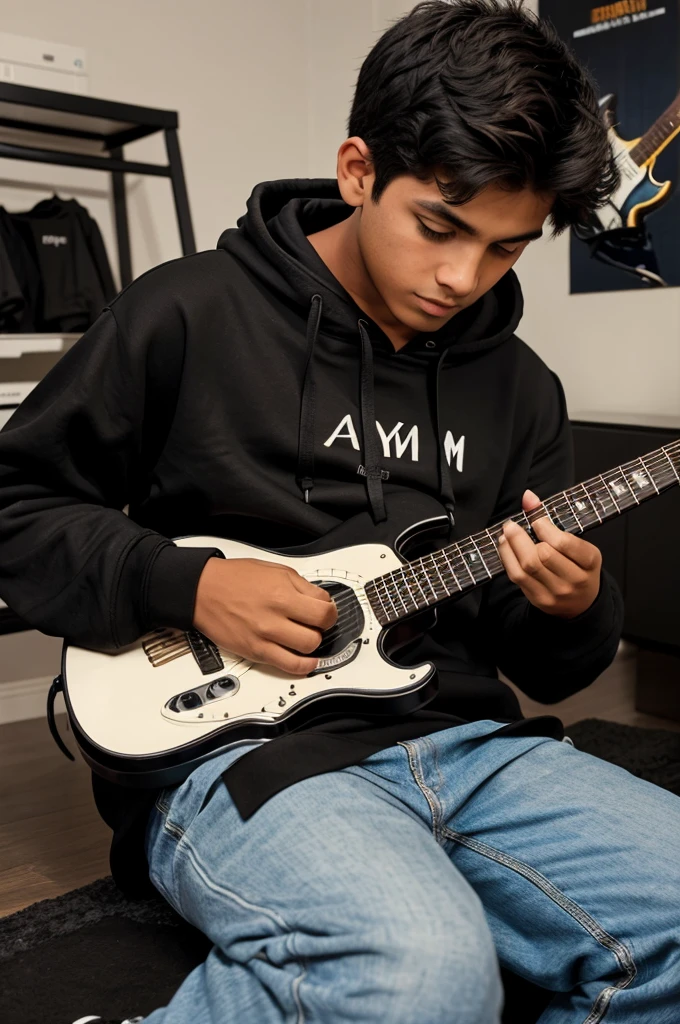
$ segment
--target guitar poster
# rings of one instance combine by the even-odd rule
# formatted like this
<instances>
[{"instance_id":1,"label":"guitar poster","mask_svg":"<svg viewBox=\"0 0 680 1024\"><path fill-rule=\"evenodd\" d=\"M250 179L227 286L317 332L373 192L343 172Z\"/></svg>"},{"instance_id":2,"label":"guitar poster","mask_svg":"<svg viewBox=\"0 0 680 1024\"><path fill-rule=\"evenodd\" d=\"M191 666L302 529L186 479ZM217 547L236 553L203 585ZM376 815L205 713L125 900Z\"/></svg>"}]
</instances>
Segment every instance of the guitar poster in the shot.
<instances>
[{"instance_id":1,"label":"guitar poster","mask_svg":"<svg viewBox=\"0 0 680 1024\"><path fill-rule=\"evenodd\" d=\"M570 254L570 290L572 294L680 285L680 0L624 0L604 5L595 0L540 0L540 15L549 21L596 78L602 115L608 126L623 181L610 203L589 222L571 231Z\"/></svg>"}]
</instances>

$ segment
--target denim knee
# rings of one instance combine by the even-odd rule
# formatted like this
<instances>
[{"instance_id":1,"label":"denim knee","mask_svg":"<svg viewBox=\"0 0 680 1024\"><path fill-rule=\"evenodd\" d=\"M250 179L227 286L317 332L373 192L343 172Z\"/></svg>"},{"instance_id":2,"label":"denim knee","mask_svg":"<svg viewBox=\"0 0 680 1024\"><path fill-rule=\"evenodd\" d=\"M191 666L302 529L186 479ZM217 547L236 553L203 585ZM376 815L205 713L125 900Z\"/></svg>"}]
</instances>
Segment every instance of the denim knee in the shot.
<instances>
[{"instance_id":1,"label":"denim knee","mask_svg":"<svg viewBox=\"0 0 680 1024\"><path fill-rule=\"evenodd\" d=\"M497 1024L500 1020L503 992L498 961L491 934L480 903L470 912L469 902L462 914L460 905L448 906L445 898L435 911L406 919L396 914L387 927L385 922L377 922L370 935L364 935L364 950L373 954L370 984L382 988L380 1003L382 1009L380 1020L388 1020L392 1024L452 1024ZM356 976L362 988L368 980L364 970Z\"/></svg>"}]
</instances>

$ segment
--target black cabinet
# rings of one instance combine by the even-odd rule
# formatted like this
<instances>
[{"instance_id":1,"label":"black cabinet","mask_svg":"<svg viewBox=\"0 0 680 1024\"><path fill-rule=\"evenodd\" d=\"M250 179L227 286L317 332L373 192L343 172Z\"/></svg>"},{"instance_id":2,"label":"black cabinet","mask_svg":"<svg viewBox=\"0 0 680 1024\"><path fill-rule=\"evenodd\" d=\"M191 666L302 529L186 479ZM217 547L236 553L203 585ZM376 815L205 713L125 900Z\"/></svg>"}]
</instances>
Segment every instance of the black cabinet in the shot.
<instances>
[{"instance_id":1,"label":"black cabinet","mask_svg":"<svg viewBox=\"0 0 680 1024\"><path fill-rule=\"evenodd\" d=\"M588 532L587 539L598 545L603 553L605 566L617 580L623 592L626 608L624 635L643 646L680 649L680 487L674 488L625 514ZM680 439L680 419L654 426L650 425L602 422L592 418L579 417L572 420L575 448L576 478L580 481L637 458Z\"/></svg>"}]
</instances>

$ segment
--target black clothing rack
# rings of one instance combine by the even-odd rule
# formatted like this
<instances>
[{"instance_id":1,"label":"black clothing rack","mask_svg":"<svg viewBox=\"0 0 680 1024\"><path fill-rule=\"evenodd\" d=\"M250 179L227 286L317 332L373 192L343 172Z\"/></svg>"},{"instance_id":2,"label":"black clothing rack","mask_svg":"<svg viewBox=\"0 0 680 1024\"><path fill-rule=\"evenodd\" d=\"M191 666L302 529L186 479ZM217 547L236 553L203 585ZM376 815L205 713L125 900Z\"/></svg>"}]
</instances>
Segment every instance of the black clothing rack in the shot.
<instances>
[{"instance_id":1,"label":"black clothing rack","mask_svg":"<svg viewBox=\"0 0 680 1024\"><path fill-rule=\"evenodd\" d=\"M125 287L133 280L124 175L128 173L171 178L183 255L194 253L196 249L178 138L178 112L152 108L0 82L0 128L19 132L21 141L14 143L0 141L0 157L106 171L112 175L113 195L121 287ZM124 145L159 132L164 132L168 164L152 164L124 160Z\"/></svg>"},{"instance_id":2,"label":"black clothing rack","mask_svg":"<svg viewBox=\"0 0 680 1024\"><path fill-rule=\"evenodd\" d=\"M170 178L172 187L183 255L195 253L196 249L178 137L178 113L174 111L151 108L2 82L0 86L0 157L11 159L105 171L111 174L121 288L132 282L132 267L125 183L125 173ZM168 164L154 164L124 160L124 148L127 144L159 132L164 133ZM21 631L31 628L10 610L0 607L0 635Z\"/></svg>"}]
</instances>

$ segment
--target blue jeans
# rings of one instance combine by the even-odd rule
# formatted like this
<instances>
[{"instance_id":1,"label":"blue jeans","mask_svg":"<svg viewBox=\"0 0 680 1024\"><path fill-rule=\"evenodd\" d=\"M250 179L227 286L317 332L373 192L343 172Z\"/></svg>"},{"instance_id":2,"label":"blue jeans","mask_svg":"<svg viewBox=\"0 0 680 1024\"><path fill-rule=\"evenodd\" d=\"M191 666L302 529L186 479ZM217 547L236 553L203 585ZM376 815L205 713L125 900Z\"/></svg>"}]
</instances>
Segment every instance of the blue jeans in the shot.
<instances>
[{"instance_id":1,"label":"blue jeans","mask_svg":"<svg viewBox=\"0 0 680 1024\"><path fill-rule=\"evenodd\" d=\"M680 1019L680 798L565 743L541 737L489 737L500 725L481 720L390 747L354 766L301 781L273 797L243 823L219 775L256 741L203 764L182 785L162 792L147 829L147 854L153 883L181 915L205 933L214 944L207 960L188 975L167 1007L152 1012L145 1024L345 1024L498 1024L503 998L498 963L556 993L540 1024L676 1024Z\"/></svg>"}]
</instances>

